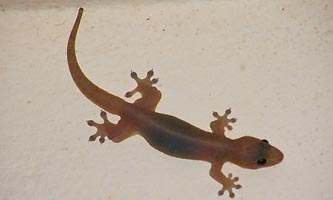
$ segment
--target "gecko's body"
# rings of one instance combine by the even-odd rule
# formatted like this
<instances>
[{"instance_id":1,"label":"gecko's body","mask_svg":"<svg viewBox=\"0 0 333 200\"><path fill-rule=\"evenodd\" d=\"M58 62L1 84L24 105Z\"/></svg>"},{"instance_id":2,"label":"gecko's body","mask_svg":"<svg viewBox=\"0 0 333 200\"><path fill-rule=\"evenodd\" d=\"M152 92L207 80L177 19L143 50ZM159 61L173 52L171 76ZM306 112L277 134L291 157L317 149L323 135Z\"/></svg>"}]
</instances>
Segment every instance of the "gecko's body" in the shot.
<instances>
[{"instance_id":1,"label":"gecko's body","mask_svg":"<svg viewBox=\"0 0 333 200\"><path fill-rule=\"evenodd\" d=\"M104 120L104 124L98 124L91 120L88 121L88 125L97 127L97 133L89 137L89 141L94 141L98 136L100 142L103 143L106 137L117 143L122 141L127 138L136 134L143 136L148 143L156 149L164 153L172 156L186 159L201 160L211 163L210 175L224 187L218 192L221 196L225 190L229 192L230 197L234 197L233 188L240 188L240 185L236 185L237 177L232 178L231 173L227 178L221 171L222 167L225 162L231 162L244 168L254 169L271 166L277 164L282 161L283 155L281 151L270 145L267 141L248 136L242 137L234 140L230 139L225 136L225 128L231 130L232 128L228 123L234 123L236 119L227 119L232 110L228 109L222 117L216 111L212 114L217 119L212 121L210 125L212 132L207 132L173 116L168 115L155 112L155 109L161 97L161 93L153 84L157 83L157 79L150 79L153 75L153 71L149 71L146 78L142 79L138 78L136 73L132 72L131 77L137 82L138 86L130 92L127 92L125 96L130 97L138 91L143 96L133 103L129 103L120 98L109 93L98 87L87 78L82 71L77 61L75 50L75 41L83 10L84 9L80 8L68 42L67 53L68 64L73 79L76 85L87 98L107 112L117 115L121 118L117 124L110 123L104 111L101 112L101 116Z\"/></svg>"}]
</instances>

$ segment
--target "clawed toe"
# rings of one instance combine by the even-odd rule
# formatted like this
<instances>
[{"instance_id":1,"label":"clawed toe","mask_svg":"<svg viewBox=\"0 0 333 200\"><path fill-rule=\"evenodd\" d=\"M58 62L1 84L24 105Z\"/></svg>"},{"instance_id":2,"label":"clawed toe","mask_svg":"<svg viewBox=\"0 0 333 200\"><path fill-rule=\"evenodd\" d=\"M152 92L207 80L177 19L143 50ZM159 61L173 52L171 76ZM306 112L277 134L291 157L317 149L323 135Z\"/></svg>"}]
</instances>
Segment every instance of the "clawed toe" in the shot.
<instances>
[{"instance_id":1,"label":"clawed toe","mask_svg":"<svg viewBox=\"0 0 333 200\"><path fill-rule=\"evenodd\" d=\"M151 80L152 84L154 84L158 83L159 78L158 80L158 78L155 78Z\"/></svg>"},{"instance_id":2,"label":"clawed toe","mask_svg":"<svg viewBox=\"0 0 333 200\"><path fill-rule=\"evenodd\" d=\"M151 78L154 74L153 69L152 69L148 71L147 74L146 78Z\"/></svg>"},{"instance_id":3,"label":"clawed toe","mask_svg":"<svg viewBox=\"0 0 333 200\"><path fill-rule=\"evenodd\" d=\"M95 126L95 128L98 124L92 120L88 120L86 121L89 126Z\"/></svg>"},{"instance_id":4,"label":"clawed toe","mask_svg":"<svg viewBox=\"0 0 333 200\"><path fill-rule=\"evenodd\" d=\"M133 78L135 80L139 79L138 78L137 73L133 71L132 70L130 75L132 79Z\"/></svg>"},{"instance_id":5,"label":"clawed toe","mask_svg":"<svg viewBox=\"0 0 333 200\"><path fill-rule=\"evenodd\" d=\"M126 93L125 92L125 97L128 98L132 97L137 91L138 90L132 90L134 91L130 91Z\"/></svg>"}]
</instances>

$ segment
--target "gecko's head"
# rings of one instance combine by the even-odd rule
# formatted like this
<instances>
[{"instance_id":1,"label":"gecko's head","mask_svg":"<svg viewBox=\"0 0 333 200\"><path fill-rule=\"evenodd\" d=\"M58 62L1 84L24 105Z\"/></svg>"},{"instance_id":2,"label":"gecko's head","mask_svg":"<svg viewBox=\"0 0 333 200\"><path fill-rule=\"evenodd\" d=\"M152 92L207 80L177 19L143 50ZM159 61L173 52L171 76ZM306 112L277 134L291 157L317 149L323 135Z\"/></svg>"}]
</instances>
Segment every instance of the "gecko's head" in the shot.
<instances>
[{"instance_id":1,"label":"gecko's head","mask_svg":"<svg viewBox=\"0 0 333 200\"><path fill-rule=\"evenodd\" d=\"M237 159L233 162L241 167L251 169L255 169L272 166L278 164L283 160L284 156L282 152L274 146L270 145L268 141L264 139L262 140L250 136L246 136L235 140L234 141L237 148Z\"/></svg>"}]
</instances>

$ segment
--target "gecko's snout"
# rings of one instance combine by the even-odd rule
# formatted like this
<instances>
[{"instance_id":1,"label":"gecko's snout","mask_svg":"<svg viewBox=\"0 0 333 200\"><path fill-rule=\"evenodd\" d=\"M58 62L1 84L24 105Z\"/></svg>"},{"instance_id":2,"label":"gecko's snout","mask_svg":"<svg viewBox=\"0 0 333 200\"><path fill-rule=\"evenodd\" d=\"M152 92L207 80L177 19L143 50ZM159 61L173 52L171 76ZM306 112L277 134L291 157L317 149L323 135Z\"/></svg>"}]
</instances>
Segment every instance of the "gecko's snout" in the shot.
<instances>
[{"instance_id":1,"label":"gecko's snout","mask_svg":"<svg viewBox=\"0 0 333 200\"><path fill-rule=\"evenodd\" d=\"M280 150L275 147L271 146L271 147L267 153L269 159L268 162L269 166L275 165L279 163L284 159L284 155Z\"/></svg>"}]
</instances>

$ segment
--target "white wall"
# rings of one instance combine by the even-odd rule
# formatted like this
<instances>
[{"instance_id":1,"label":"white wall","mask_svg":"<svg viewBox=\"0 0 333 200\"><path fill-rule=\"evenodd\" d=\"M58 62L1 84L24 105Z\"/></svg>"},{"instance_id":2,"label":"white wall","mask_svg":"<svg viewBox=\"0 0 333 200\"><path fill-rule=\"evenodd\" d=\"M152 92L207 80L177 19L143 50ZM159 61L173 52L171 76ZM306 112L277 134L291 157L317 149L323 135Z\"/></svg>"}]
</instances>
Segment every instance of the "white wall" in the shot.
<instances>
[{"instance_id":1,"label":"white wall","mask_svg":"<svg viewBox=\"0 0 333 200\"><path fill-rule=\"evenodd\" d=\"M44 1L3 0L0 6L0 163L0 199L16 200L29 199L115 199L119 200L138 199L180 200L187 199L221 199L217 195L220 186L208 176L209 165L201 162L176 159L164 155L153 149L140 137L134 137L120 144L88 142L88 138L95 130L86 125L85 120L90 119L99 120L100 109L84 98L74 85L69 74L66 61L66 43L79 6L86 8L77 39L77 52L80 64L88 76L98 85L117 95L122 95L136 86L129 76L130 69L142 75L152 67L160 81L158 87L163 91L163 98L158 108L159 112L175 115L209 131L209 123L213 118L210 112L214 110L223 113L226 108L233 107L233 116L239 119L232 132L227 134L234 138L249 135L267 139L285 153L285 161L275 167L253 171L228 164L223 171L239 176L243 188L236 191L236 199L304 199L333 199L332 181L333 115L333 2L310 0L280 1L246 0L129 1Z\"/></svg>"}]
</instances>

